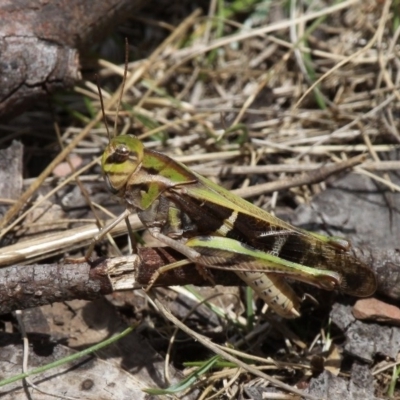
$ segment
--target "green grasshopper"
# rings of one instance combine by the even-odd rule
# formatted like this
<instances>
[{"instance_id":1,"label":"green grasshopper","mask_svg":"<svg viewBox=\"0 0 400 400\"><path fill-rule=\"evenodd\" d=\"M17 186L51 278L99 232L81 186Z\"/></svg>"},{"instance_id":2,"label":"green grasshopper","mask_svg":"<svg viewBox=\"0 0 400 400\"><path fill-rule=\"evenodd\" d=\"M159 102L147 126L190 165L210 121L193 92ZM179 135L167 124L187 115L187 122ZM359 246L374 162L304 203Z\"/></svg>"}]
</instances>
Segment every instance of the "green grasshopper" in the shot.
<instances>
[{"instance_id":1,"label":"green grasshopper","mask_svg":"<svg viewBox=\"0 0 400 400\"><path fill-rule=\"evenodd\" d=\"M372 269L350 254L350 245L346 240L312 233L296 228L248 202L202 176L192 171L184 165L161 153L146 149L139 139L130 135L121 135L111 139L103 154L101 163L108 189L124 201L127 210L111 225L117 224L135 210L143 224L155 238L181 253L200 268L209 267L234 271L277 313L287 318L299 316L300 300L287 283L286 278L302 281L327 290L339 289L345 293L360 297L372 296L376 288L376 279ZM112 227L106 227L97 239L103 236Z\"/></svg>"}]
</instances>

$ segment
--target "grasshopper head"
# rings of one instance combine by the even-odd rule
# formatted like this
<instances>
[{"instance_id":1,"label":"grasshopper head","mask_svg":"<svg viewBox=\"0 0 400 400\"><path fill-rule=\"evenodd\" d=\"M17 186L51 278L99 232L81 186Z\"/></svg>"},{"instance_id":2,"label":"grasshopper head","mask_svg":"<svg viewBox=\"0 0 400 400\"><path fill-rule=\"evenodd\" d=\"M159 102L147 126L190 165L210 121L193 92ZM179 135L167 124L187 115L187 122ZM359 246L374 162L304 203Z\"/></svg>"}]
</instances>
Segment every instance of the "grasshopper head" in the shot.
<instances>
[{"instance_id":1,"label":"grasshopper head","mask_svg":"<svg viewBox=\"0 0 400 400\"><path fill-rule=\"evenodd\" d=\"M103 154L101 162L103 174L104 174L108 189L114 194L118 194L126 185L129 179L138 168L142 161L144 148L142 143L136 137L129 135L122 135L111 139Z\"/></svg>"}]
</instances>

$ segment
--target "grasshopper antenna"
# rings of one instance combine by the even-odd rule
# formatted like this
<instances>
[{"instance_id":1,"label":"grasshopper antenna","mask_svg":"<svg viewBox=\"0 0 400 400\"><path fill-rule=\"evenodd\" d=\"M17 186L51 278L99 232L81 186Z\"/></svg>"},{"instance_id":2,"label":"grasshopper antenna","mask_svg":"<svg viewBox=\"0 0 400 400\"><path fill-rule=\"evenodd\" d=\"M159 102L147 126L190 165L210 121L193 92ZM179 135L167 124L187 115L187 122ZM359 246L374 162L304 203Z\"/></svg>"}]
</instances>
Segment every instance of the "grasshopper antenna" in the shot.
<instances>
[{"instance_id":1,"label":"grasshopper antenna","mask_svg":"<svg viewBox=\"0 0 400 400\"><path fill-rule=\"evenodd\" d=\"M108 125L105 114L104 104L102 94L100 87L99 78L99 77L96 73L96 80L99 96L101 107L103 119L103 121L105 125L109 141L109 143L111 139Z\"/></svg>"},{"instance_id":2,"label":"grasshopper antenna","mask_svg":"<svg viewBox=\"0 0 400 400\"><path fill-rule=\"evenodd\" d=\"M128 65L129 47L127 38L125 38L125 63L123 79L121 87L119 99L117 104L116 115L113 132L113 137L117 136L117 124L119 111L124 91L124 87L126 82L127 73Z\"/></svg>"}]
</instances>

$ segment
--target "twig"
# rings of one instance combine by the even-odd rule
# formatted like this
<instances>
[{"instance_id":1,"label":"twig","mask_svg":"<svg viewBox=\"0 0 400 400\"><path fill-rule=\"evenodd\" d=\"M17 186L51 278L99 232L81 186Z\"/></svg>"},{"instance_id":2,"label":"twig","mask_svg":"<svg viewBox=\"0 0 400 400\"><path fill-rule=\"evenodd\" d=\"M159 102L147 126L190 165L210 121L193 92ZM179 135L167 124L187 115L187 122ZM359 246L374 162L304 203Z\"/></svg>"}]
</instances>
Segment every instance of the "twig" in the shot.
<instances>
[{"instance_id":1,"label":"twig","mask_svg":"<svg viewBox=\"0 0 400 400\"><path fill-rule=\"evenodd\" d=\"M157 269L174 262L183 259L182 255L166 248L140 248L137 255L121 257L98 259L92 266L85 262L81 263L75 263L16 265L0 269L0 315L14 310L29 308L51 303L76 299L82 299L91 300L115 291L139 289L147 286ZM210 286L210 281L200 274L193 264L180 268L176 268L160 275L153 286L165 286L193 284L199 286ZM244 285L242 281L235 274L220 270L213 270L212 275L215 283L230 286Z\"/></svg>"},{"instance_id":2,"label":"twig","mask_svg":"<svg viewBox=\"0 0 400 400\"><path fill-rule=\"evenodd\" d=\"M0 269L0 315L18 309L25 309L55 302L65 301L79 298L90 300L115 291L138 289L148 286L154 275L155 271L162 267L183 259L182 255L168 248L138 248L138 255L134 255L122 257L98 259L92 266L87 263L67 263L40 265L36 264L23 266L19 265ZM363 262L371 266L377 275L379 292L396 300L400 300L400 253L395 249L365 248L351 248L352 253ZM190 284L201 286L211 286L210 280L198 271L194 264L190 264L183 267L173 269L161 274L157 279L154 286L164 287L169 286L180 286ZM245 284L235 274L225 270L212 269L208 270L216 284L227 286L239 286Z\"/></svg>"}]
</instances>

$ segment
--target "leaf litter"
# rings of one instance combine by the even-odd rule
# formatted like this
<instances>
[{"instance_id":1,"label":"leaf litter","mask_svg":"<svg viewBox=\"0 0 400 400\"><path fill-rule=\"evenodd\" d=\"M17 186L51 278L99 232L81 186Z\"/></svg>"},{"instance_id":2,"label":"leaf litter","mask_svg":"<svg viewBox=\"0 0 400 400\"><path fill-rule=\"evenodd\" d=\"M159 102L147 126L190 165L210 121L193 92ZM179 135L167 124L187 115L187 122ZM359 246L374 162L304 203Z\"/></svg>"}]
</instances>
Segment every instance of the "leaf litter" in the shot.
<instances>
[{"instance_id":1,"label":"leaf litter","mask_svg":"<svg viewBox=\"0 0 400 400\"><path fill-rule=\"evenodd\" d=\"M396 255L400 230L399 207L399 79L398 9L396 2L352 1L334 4L318 1L308 5L292 2L290 8L279 2L209 4L202 12L192 11L192 5L181 1L177 10L161 2L147 9L120 29L119 36L128 36L131 60L118 120L118 131L139 135L149 148L162 151L228 188L245 190L252 202L294 224L315 231L346 237L380 263L377 273L380 284L377 296L389 296L394 306L399 297L384 279L390 264L392 281L399 265ZM286 322L266 313L264 308L248 294L219 287L194 291L157 289L164 305L169 304L175 316L189 327L213 340L202 343L180 330L173 335L175 325L161 317L155 303L136 292L114 293L108 301L103 326L95 325L85 317L92 312L101 317L103 305L94 310L93 303L78 301L55 313L47 306L41 310L50 322L50 340L57 350L62 344L84 347L134 321L143 321L135 339L146 343L150 355L145 368L154 370L145 386L166 387L165 378L170 373L161 371L162 359L175 371L196 369L205 370L190 390L222 398L260 398L270 391L285 396L285 390L255 373L254 367L283 383L319 399L395 398L400 396L397 382L398 328L389 322L356 321L351 311L355 300L295 283L295 289L310 296L305 300L301 319ZM26 113L0 129L4 136L16 131L25 144L23 196L11 191L2 197L14 201L2 220L2 252L7 253L7 245L24 240L16 232L44 235L40 257L80 256L69 246L61 244L45 253L50 231L70 232L122 213L123 207L107 192L94 159L100 155L108 140L101 119L99 99L92 74L86 74L87 79L61 101L55 111L61 131L62 149L54 134L49 133L48 109L43 108ZM121 61L97 60L107 119L112 127L123 69L123 46L120 42ZM369 157L360 165L318 183L308 180L306 171L342 161L363 153ZM252 368L219 365L208 371L204 367L216 351L213 345L231 345ZM51 173L69 155L82 160L78 178L65 178ZM46 232L31 228L33 211L53 202L54 211ZM140 381L142 367L134 363L134 355L121 348L120 364ZM301 187L294 183L285 189L266 189L261 185L302 177ZM36 135L39 128L48 134L48 147L38 149ZM99 255L115 254L105 241L96 248ZM94 206L90 211L85 198L75 181L79 179ZM117 238L117 247L126 252L126 237ZM73 246L85 250L89 237ZM90 59L82 58L83 69L91 67ZM39 172L34 168L41 160L45 164ZM21 172L15 172L13 180L21 180ZM100 51L108 52L105 43Z\"/></svg>"}]
</instances>

